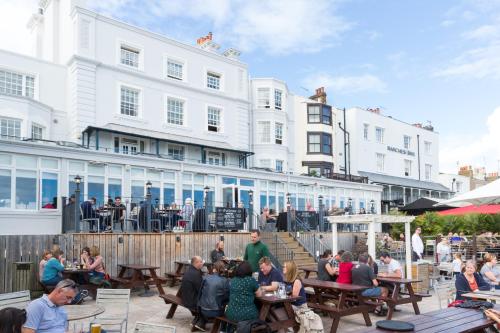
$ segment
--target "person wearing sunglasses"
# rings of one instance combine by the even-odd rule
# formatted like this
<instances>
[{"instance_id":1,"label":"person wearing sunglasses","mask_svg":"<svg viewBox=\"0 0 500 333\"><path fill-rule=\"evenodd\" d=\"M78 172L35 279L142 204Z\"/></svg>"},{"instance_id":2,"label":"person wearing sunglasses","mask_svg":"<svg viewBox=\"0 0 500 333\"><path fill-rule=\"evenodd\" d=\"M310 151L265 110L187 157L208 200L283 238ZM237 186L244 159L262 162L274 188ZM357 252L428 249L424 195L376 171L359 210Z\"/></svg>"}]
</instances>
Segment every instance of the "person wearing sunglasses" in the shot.
<instances>
[{"instance_id":1,"label":"person wearing sunglasses","mask_svg":"<svg viewBox=\"0 0 500 333\"><path fill-rule=\"evenodd\" d=\"M66 279L59 282L50 294L45 294L40 298L33 301L29 304L26 310L27 314L27 319L22 329L22 333L65 333L68 329L68 321L67 314L63 306L72 302L72 301L78 293L78 289L75 282L68 279Z\"/></svg>"}]
</instances>

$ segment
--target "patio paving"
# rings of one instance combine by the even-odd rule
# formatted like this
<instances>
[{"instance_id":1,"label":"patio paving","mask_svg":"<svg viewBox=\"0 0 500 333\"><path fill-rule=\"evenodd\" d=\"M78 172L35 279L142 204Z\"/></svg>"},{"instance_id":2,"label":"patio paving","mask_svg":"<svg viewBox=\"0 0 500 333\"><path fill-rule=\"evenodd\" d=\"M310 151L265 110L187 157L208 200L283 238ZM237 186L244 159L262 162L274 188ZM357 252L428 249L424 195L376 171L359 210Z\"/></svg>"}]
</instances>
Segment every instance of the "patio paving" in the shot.
<instances>
[{"instance_id":1,"label":"patio paving","mask_svg":"<svg viewBox=\"0 0 500 333\"><path fill-rule=\"evenodd\" d=\"M137 321L154 323L159 323L176 326L176 333L185 333L190 332L190 325L192 317L189 311L182 307L178 307L173 319L167 319L165 318L170 306L165 304L158 296L156 288L152 288L156 295L149 297L141 297L142 290L133 291L131 295L131 301L129 311L128 332L133 332L134 325ZM342 318L339 327L338 332L353 332L366 327L362 315L358 314ZM439 309L438 301L436 296L422 298L422 302L418 302L421 313L425 313ZM414 315L413 309L411 303L397 307L402 311L394 313L393 319L400 320ZM331 324L331 318L322 316L323 321L326 332L329 332ZM172 288L168 287L164 287L166 293L176 294L178 286ZM373 324L377 321L385 318L370 314L371 319ZM84 304L92 304L94 300L88 299ZM70 322L70 333L72 330L73 322ZM83 321L87 323L90 321Z\"/></svg>"}]
</instances>

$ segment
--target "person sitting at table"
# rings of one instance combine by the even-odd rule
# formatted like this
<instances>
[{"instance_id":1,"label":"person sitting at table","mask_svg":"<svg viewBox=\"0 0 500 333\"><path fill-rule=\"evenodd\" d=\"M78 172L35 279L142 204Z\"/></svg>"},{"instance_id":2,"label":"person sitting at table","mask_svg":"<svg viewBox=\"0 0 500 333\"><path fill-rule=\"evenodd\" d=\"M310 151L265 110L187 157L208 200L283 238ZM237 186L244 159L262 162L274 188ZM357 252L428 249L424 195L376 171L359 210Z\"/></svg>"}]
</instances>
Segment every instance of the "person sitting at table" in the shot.
<instances>
[{"instance_id":1,"label":"person sitting at table","mask_svg":"<svg viewBox=\"0 0 500 333\"><path fill-rule=\"evenodd\" d=\"M82 219L94 219L98 217L95 207L96 202L96 198L92 196L89 200L82 202L80 206L82 215ZM96 221L92 220L89 226L90 230L94 230L94 226L96 225Z\"/></svg>"},{"instance_id":2,"label":"person sitting at table","mask_svg":"<svg viewBox=\"0 0 500 333\"><path fill-rule=\"evenodd\" d=\"M380 259L383 264L388 266L387 267L387 272L385 273L379 273L378 276L383 277L403 278L404 274L403 275L403 270L401 264L396 260L390 257L392 256L387 252L382 252L380 255Z\"/></svg>"},{"instance_id":3,"label":"person sitting at table","mask_svg":"<svg viewBox=\"0 0 500 333\"><path fill-rule=\"evenodd\" d=\"M37 333L41 332L60 333L64 333L68 331L68 317L66 311L63 306L71 303L77 294L78 290L75 282L68 279L66 279L58 282L54 290L49 295L45 294L41 297L31 302L26 309L27 319L23 326L22 333Z\"/></svg>"},{"instance_id":4,"label":"person sitting at table","mask_svg":"<svg viewBox=\"0 0 500 333\"><path fill-rule=\"evenodd\" d=\"M342 254L341 259L338 270L338 276L336 282L338 283L342 283L351 284L352 282L352 274L353 262L352 264L353 257L352 253L348 251L347 251Z\"/></svg>"},{"instance_id":5,"label":"person sitting at table","mask_svg":"<svg viewBox=\"0 0 500 333\"><path fill-rule=\"evenodd\" d=\"M448 239L447 238L443 238L440 240L442 241L437 244L436 251L438 255L438 262L443 262L445 263L450 261L451 259L451 250Z\"/></svg>"},{"instance_id":6,"label":"person sitting at table","mask_svg":"<svg viewBox=\"0 0 500 333\"><path fill-rule=\"evenodd\" d=\"M90 254L90 248L88 247L84 247L82 250L80 258L81 260L81 264L83 264L85 269L86 268L93 264L93 260Z\"/></svg>"},{"instance_id":7,"label":"person sitting at table","mask_svg":"<svg viewBox=\"0 0 500 333\"><path fill-rule=\"evenodd\" d=\"M212 250L211 255L210 255L212 263L225 259L224 246L224 241L221 240L216 243L216 246L214 250Z\"/></svg>"},{"instance_id":8,"label":"person sitting at table","mask_svg":"<svg viewBox=\"0 0 500 333\"><path fill-rule=\"evenodd\" d=\"M493 309L487 309L484 311L484 315L488 318L492 320L496 323L496 328L500 333L500 311Z\"/></svg>"},{"instance_id":9,"label":"person sitting at table","mask_svg":"<svg viewBox=\"0 0 500 333\"><path fill-rule=\"evenodd\" d=\"M270 257L264 257L259 260L259 266L260 270L258 274L258 283L263 291L272 292L276 291L278 289L279 283L283 282L283 278L281 274L277 269L273 267Z\"/></svg>"},{"instance_id":10,"label":"person sitting at table","mask_svg":"<svg viewBox=\"0 0 500 333\"><path fill-rule=\"evenodd\" d=\"M51 257L52 259L52 255L51 251L47 250L44 250L41 261L40 260L39 267L39 279L41 282L43 275L44 269L47 262Z\"/></svg>"},{"instance_id":11,"label":"person sitting at table","mask_svg":"<svg viewBox=\"0 0 500 333\"><path fill-rule=\"evenodd\" d=\"M13 307L7 307L0 310L0 333L21 333L22 331L23 324L25 324L27 317L26 310Z\"/></svg>"},{"instance_id":12,"label":"person sitting at table","mask_svg":"<svg viewBox=\"0 0 500 333\"><path fill-rule=\"evenodd\" d=\"M319 280L326 281L335 281L337 277L338 272L338 268L332 266L333 257L332 252L330 249L326 249L328 250L325 250L321 258L318 262L318 272L317 277Z\"/></svg>"},{"instance_id":13,"label":"person sitting at table","mask_svg":"<svg viewBox=\"0 0 500 333\"><path fill-rule=\"evenodd\" d=\"M105 277L105 270L103 257L100 254L99 248L96 246L92 246L90 249L90 255L92 259L92 263L85 268L90 269L89 276L89 281L93 284L101 285L104 281Z\"/></svg>"},{"instance_id":14,"label":"person sitting at table","mask_svg":"<svg viewBox=\"0 0 500 333\"><path fill-rule=\"evenodd\" d=\"M480 274L476 272L476 262L472 260L467 260L465 266L465 271L456 277L455 283L456 291L456 300L466 300L462 295L466 293L475 292L481 290L490 290L490 285L484 280Z\"/></svg>"},{"instance_id":15,"label":"person sitting at table","mask_svg":"<svg viewBox=\"0 0 500 333\"><path fill-rule=\"evenodd\" d=\"M44 285L49 286L53 286L59 284L57 283L63 279L61 273L64 269L64 263L65 259L62 256L64 251L60 250L57 250L52 253L52 258L49 259L45 265L41 281Z\"/></svg>"},{"instance_id":16,"label":"person sitting at table","mask_svg":"<svg viewBox=\"0 0 500 333\"><path fill-rule=\"evenodd\" d=\"M255 297L258 297L262 295L262 291L257 282L252 276L253 271L251 265L246 261L239 264L234 273L234 277L230 280L230 291L229 302L224 315L230 320L240 322L238 321L243 321L257 319L259 315L255 302Z\"/></svg>"},{"instance_id":17,"label":"person sitting at table","mask_svg":"<svg viewBox=\"0 0 500 333\"><path fill-rule=\"evenodd\" d=\"M480 271L480 273L485 281L489 284L496 289L500 289L500 270L497 266L497 258L494 254L486 253L484 257L485 262Z\"/></svg>"},{"instance_id":18,"label":"person sitting at table","mask_svg":"<svg viewBox=\"0 0 500 333\"><path fill-rule=\"evenodd\" d=\"M202 258L198 256L192 257L190 262L191 264L186 270L183 276L180 288L181 297L183 306L190 310L194 318L192 322L193 327L197 323L199 319L199 315L197 305L199 294L201 287L203 276L203 274L201 270L204 264Z\"/></svg>"},{"instance_id":19,"label":"person sitting at table","mask_svg":"<svg viewBox=\"0 0 500 333\"><path fill-rule=\"evenodd\" d=\"M212 270L212 274L210 274L202 281L198 303L200 310L200 319L195 323L195 327L205 332L205 325L208 320L224 314L224 309L229 299L229 280L220 275L225 271L225 265L221 260L214 263Z\"/></svg>"},{"instance_id":20,"label":"person sitting at table","mask_svg":"<svg viewBox=\"0 0 500 333\"><path fill-rule=\"evenodd\" d=\"M291 304L295 311L301 308L307 308L307 303L305 290L303 285L300 279L298 274L298 270L297 266L294 261L286 261L283 266L283 272L285 285L287 293L294 297L298 297L300 298Z\"/></svg>"},{"instance_id":21,"label":"person sitting at table","mask_svg":"<svg viewBox=\"0 0 500 333\"><path fill-rule=\"evenodd\" d=\"M380 287L372 268L368 265L369 257L367 253L360 255L358 259L359 264L355 266L352 270L352 283L356 285L365 286L370 288L363 291L361 295L369 298L386 297L388 294L388 289L384 287ZM375 310L375 314L380 315L382 314L382 305L378 305Z\"/></svg>"},{"instance_id":22,"label":"person sitting at table","mask_svg":"<svg viewBox=\"0 0 500 333\"><path fill-rule=\"evenodd\" d=\"M124 211L125 213L126 207L121 202L121 197L116 195L115 200L115 201L112 205L112 224L116 223L120 223L122 233L124 229L124 222L125 216ZM112 230L112 226L108 226L106 230L108 231Z\"/></svg>"},{"instance_id":23,"label":"person sitting at table","mask_svg":"<svg viewBox=\"0 0 500 333\"><path fill-rule=\"evenodd\" d=\"M368 264L372 269L375 275L378 275L378 266L377 264L371 255L368 255Z\"/></svg>"}]
</instances>

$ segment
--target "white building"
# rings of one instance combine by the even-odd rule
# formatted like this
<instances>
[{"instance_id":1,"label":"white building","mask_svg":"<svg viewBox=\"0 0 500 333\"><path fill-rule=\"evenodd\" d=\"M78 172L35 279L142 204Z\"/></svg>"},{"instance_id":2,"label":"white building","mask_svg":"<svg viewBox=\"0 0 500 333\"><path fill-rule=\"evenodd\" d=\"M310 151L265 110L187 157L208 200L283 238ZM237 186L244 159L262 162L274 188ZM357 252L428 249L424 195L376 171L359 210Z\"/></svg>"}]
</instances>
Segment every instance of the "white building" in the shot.
<instances>
[{"instance_id":1,"label":"white building","mask_svg":"<svg viewBox=\"0 0 500 333\"><path fill-rule=\"evenodd\" d=\"M254 194L254 212L266 206L277 211L285 209L286 193L290 193L291 205L304 210L307 203L317 207L319 194L323 196L327 207L351 197L358 202L374 201L380 205L381 186L301 176L295 171L293 143L294 117L287 110L289 94L285 84L276 80L254 81L255 89L262 83L269 88L269 109L250 98L247 65L238 60L239 52L233 49L220 53L210 34L198 40L198 46L190 46L98 14L79 6L81 1L42 0L41 11L33 16L29 23L35 42L32 58L0 49L0 234L50 234L61 232L61 197L74 194L76 174L82 177L82 200L95 196L100 203L119 195L128 204L142 200L145 194L145 182L151 180L153 199L166 204L182 204L186 198L193 198L198 206L202 204L204 187L209 186L209 200L212 206L234 206L241 200L248 208L251 190ZM254 123L269 121L268 133L255 127ZM283 124L280 145L277 125ZM273 172L253 169L252 166L270 168ZM281 91L281 111L279 105L277 91ZM259 154L252 160L248 159L255 151Z\"/></svg>"},{"instance_id":2,"label":"white building","mask_svg":"<svg viewBox=\"0 0 500 333\"><path fill-rule=\"evenodd\" d=\"M343 112L338 110L337 120L347 129L349 136L347 150L347 173L367 177L371 183L383 185L382 202L386 209L390 206L398 206L407 204L423 196L442 198L449 198L451 190L438 182L439 162L439 135L432 127L406 123L382 114L379 109L368 109L353 108L346 110L346 121L344 125ZM337 137L338 149L343 145L343 133L339 131ZM338 163L344 167L344 158L339 158Z\"/></svg>"},{"instance_id":3,"label":"white building","mask_svg":"<svg viewBox=\"0 0 500 333\"><path fill-rule=\"evenodd\" d=\"M438 182L444 186L450 189L451 193L457 194L464 193L470 191L470 181L469 177L461 175L445 173L439 173L438 178Z\"/></svg>"}]
</instances>

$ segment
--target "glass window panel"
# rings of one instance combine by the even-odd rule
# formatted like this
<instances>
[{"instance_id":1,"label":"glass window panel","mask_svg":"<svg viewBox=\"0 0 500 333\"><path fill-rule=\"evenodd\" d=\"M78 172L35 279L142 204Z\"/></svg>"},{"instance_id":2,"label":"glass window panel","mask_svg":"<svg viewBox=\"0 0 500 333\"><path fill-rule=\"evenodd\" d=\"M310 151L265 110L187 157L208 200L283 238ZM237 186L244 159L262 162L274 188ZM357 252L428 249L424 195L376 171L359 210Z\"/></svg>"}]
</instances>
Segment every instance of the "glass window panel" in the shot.
<instances>
[{"instance_id":1,"label":"glass window panel","mask_svg":"<svg viewBox=\"0 0 500 333\"><path fill-rule=\"evenodd\" d=\"M281 193L281 191L278 195L278 208L280 212L285 211L285 204L284 197L285 199L284 193Z\"/></svg>"},{"instance_id":2,"label":"glass window panel","mask_svg":"<svg viewBox=\"0 0 500 333\"><path fill-rule=\"evenodd\" d=\"M195 173L194 182L196 184L204 184L204 175L196 174Z\"/></svg>"},{"instance_id":3,"label":"glass window panel","mask_svg":"<svg viewBox=\"0 0 500 333\"><path fill-rule=\"evenodd\" d=\"M92 198L90 197L95 197L98 205L104 202L104 177L90 176L88 178L88 199Z\"/></svg>"},{"instance_id":4,"label":"glass window panel","mask_svg":"<svg viewBox=\"0 0 500 333\"><path fill-rule=\"evenodd\" d=\"M209 211L214 211L215 203L215 192L213 191L209 191L207 194L207 201Z\"/></svg>"},{"instance_id":5,"label":"glass window panel","mask_svg":"<svg viewBox=\"0 0 500 333\"><path fill-rule=\"evenodd\" d=\"M122 176L122 168L121 166L109 165L108 168L108 173L109 175L118 176Z\"/></svg>"},{"instance_id":6,"label":"glass window panel","mask_svg":"<svg viewBox=\"0 0 500 333\"><path fill-rule=\"evenodd\" d=\"M41 196L41 207L48 209L57 209L58 184L58 174L54 173L47 173L42 173Z\"/></svg>"},{"instance_id":7,"label":"glass window panel","mask_svg":"<svg viewBox=\"0 0 500 333\"><path fill-rule=\"evenodd\" d=\"M249 204L250 200L249 195L249 191L247 190L240 190L240 200L243 204L246 209L249 209Z\"/></svg>"},{"instance_id":8,"label":"glass window panel","mask_svg":"<svg viewBox=\"0 0 500 333\"><path fill-rule=\"evenodd\" d=\"M167 75L168 77L177 79L182 80L183 76L183 64L180 62L175 61L171 60L167 60Z\"/></svg>"},{"instance_id":9,"label":"glass window panel","mask_svg":"<svg viewBox=\"0 0 500 333\"><path fill-rule=\"evenodd\" d=\"M163 195L163 201L165 205L170 205L173 203L175 203L175 186L172 184L164 184Z\"/></svg>"},{"instance_id":10,"label":"glass window panel","mask_svg":"<svg viewBox=\"0 0 500 333\"><path fill-rule=\"evenodd\" d=\"M296 208L297 206L297 195L293 193L290 197L291 205Z\"/></svg>"},{"instance_id":11,"label":"glass window panel","mask_svg":"<svg viewBox=\"0 0 500 333\"><path fill-rule=\"evenodd\" d=\"M204 197L203 187L195 187L194 194L194 203L193 203L195 208L202 208L204 203L203 202L203 195Z\"/></svg>"},{"instance_id":12,"label":"glass window panel","mask_svg":"<svg viewBox=\"0 0 500 333\"><path fill-rule=\"evenodd\" d=\"M58 160L54 159L41 159L41 166L42 168L51 169L58 169L59 167L59 165Z\"/></svg>"},{"instance_id":13,"label":"glass window panel","mask_svg":"<svg viewBox=\"0 0 500 333\"><path fill-rule=\"evenodd\" d=\"M164 172L163 175L164 179L171 180L175 180L175 173L173 172Z\"/></svg>"},{"instance_id":14,"label":"glass window panel","mask_svg":"<svg viewBox=\"0 0 500 333\"><path fill-rule=\"evenodd\" d=\"M104 175L105 167L101 165L97 165L89 164L88 167L88 173L91 174L100 175Z\"/></svg>"},{"instance_id":15,"label":"glass window panel","mask_svg":"<svg viewBox=\"0 0 500 333\"><path fill-rule=\"evenodd\" d=\"M184 101L172 98L167 98L167 123L172 124L179 125L183 125L184 123Z\"/></svg>"},{"instance_id":16,"label":"glass window panel","mask_svg":"<svg viewBox=\"0 0 500 333\"><path fill-rule=\"evenodd\" d=\"M243 186L254 187L254 180L244 179L240 179L240 185Z\"/></svg>"},{"instance_id":17,"label":"glass window panel","mask_svg":"<svg viewBox=\"0 0 500 333\"><path fill-rule=\"evenodd\" d=\"M139 203L139 202L144 200L144 191L145 185L143 181L133 180L131 183L131 202L134 203Z\"/></svg>"},{"instance_id":18,"label":"glass window panel","mask_svg":"<svg viewBox=\"0 0 500 333\"><path fill-rule=\"evenodd\" d=\"M265 192L261 192L260 197L260 208L261 212L266 206L267 208L267 193Z\"/></svg>"},{"instance_id":19,"label":"glass window panel","mask_svg":"<svg viewBox=\"0 0 500 333\"><path fill-rule=\"evenodd\" d=\"M16 156L16 167L21 168L31 168L36 169L37 167L37 157L27 156Z\"/></svg>"},{"instance_id":20,"label":"glass window panel","mask_svg":"<svg viewBox=\"0 0 500 333\"><path fill-rule=\"evenodd\" d=\"M147 173L147 178L150 180L160 180L161 178L161 173L159 171L153 170L148 170Z\"/></svg>"},{"instance_id":21,"label":"glass window panel","mask_svg":"<svg viewBox=\"0 0 500 333\"><path fill-rule=\"evenodd\" d=\"M226 185L237 185L237 180L236 178L228 177L222 177L222 183Z\"/></svg>"},{"instance_id":22,"label":"glass window panel","mask_svg":"<svg viewBox=\"0 0 500 333\"><path fill-rule=\"evenodd\" d=\"M108 178L108 197L113 199L118 196L122 197L122 192L121 179Z\"/></svg>"},{"instance_id":23,"label":"glass window panel","mask_svg":"<svg viewBox=\"0 0 500 333\"><path fill-rule=\"evenodd\" d=\"M10 155L4 154L0 154L0 165L11 165L12 163L12 156Z\"/></svg>"},{"instance_id":24,"label":"glass window panel","mask_svg":"<svg viewBox=\"0 0 500 333\"><path fill-rule=\"evenodd\" d=\"M267 181L265 181L261 180L260 183L261 190L262 189L267 189Z\"/></svg>"},{"instance_id":25,"label":"glass window panel","mask_svg":"<svg viewBox=\"0 0 500 333\"><path fill-rule=\"evenodd\" d=\"M269 182L269 186L268 189L272 191L275 191L276 189L276 183L272 182Z\"/></svg>"},{"instance_id":26,"label":"glass window panel","mask_svg":"<svg viewBox=\"0 0 500 333\"><path fill-rule=\"evenodd\" d=\"M125 87L121 87L121 91L120 110L121 114L129 116L137 117L139 109L139 91L134 89Z\"/></svg>"},{"instance_id":27,"label":"glass window panel","mask_svg":"<svg viewBox=\"0 0 500 333\"><path fill-rule=\"evenodd\" d=\"M272 213L275 213L276 211L276 193L274 192L270 192L269 195L269 209L273 211Z\"/></svg>"},{"instance_id":28,"label":"glass window panel","mask_svg":"<svg viewBox=\"0 0 500 333\"><path fill-rule=\"evenodd\" d=\"M71 179L68 184L68 197L75 194L76 188L76 184L73 179L74 179L75 175L71 175L70 174L69 179ZM82 178L79 188L80 190L80 194L79 199L80 203L83 202L84 194L85 194L84 190L85 188L84 177L80 177Z\"/></svg>"},{"instance_id":29,"label":"glass window panel","mask_svg":"<svg viewBox=\"0 0 500 333\"><path fill-rule=\"evenodd\" d=\"M192 174L190 173L183 173L183 182L186 182L191 183L192 181Z\"/></svg>"},{"instance_id":30,"label":"glass window panel","mask_svg":"<svg viewBox=\"0 0 500 333\"><path fill-rule=\"evenodd\" d=\"M70 161L69 164L69 170L71 171L84 172L85 170L85 164L84 162Z\"/></svg>"},{"instance_id":31,"label":"glass window panel","mask_svg":"<svg viewBox=\"0 0 500 333\"><path fill-rule=\"evenodd\" d=\"M0 208L10 208L11 206L11 171L9 170L1 170L0 168Z\"/></svg>"},{"instance_id":32,"label":"glass window panel","mask_svg":"<svg viewBox=\"0 0 500 333\"><path fill-rule=\"evenodd\" d=\"M32 210L36 209L37 185L37 171L17 170L16 175L16 209L28 209Z\"/></svg>"},{"instance_id":33,"label":"glass window panel","mask_svg":"<svg viewBox=\"0 0 500 333\"><path fill-rule=\"evenodd\" d=\"M131 177L134 178L144 178L144 169L140 168L132 168L131 171Z\"/></svg>"},{"instance_id":34,"label":"glass window panel","mask_svg":"<svg viewBox=\"0 0 500 333\"><path fill-rule=\"evenodd\" d=\"M210 186L215 186L215 181L216 177L214 176L207 176L207 185Z\"/></svg>"},{"instance_id":35,"label":"glass window panel","mask_svg":"<svg viewBox=\"0 0 500 333\"><path fill-rule=\"evenodd\" d=\"M155 184L150 190L151 196L151 201L153 205L156 205L160 203L160 196L161 190L158 183L158 185Z\"/></svg>"},{"instance_id":36,"label":"glass window panel","mask_svg":"<svg viewBox=\"0 0 500 333\"><path fill-rule=\"evenodd\" d=\"M306 201L304 197L303 196L299 196L298 201L298 210L300 211L304 211L305 209L305 205Z\"/></svg>"},{"instance_id":37,"label":"glass window panel","mask_svg":"<svg viewBox=\"0 0 500 333\"><path fill-rule=\"evenodd\" d=\"M182 203L183 205L186 200L186 199L190 198L191 199L193 198L192 193L192 189L191 185L185 185L184 184L182 194L183 192L183 198Z\"/></svg>"}]
</instances>

